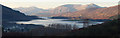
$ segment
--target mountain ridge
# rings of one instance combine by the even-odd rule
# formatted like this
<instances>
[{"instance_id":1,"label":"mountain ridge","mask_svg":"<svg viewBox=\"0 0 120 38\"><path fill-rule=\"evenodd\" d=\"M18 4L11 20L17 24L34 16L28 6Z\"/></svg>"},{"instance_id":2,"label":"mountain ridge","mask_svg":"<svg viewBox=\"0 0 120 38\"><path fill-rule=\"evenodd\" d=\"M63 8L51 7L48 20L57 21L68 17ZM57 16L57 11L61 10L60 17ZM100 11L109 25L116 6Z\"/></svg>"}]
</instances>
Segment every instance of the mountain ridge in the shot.
<instances>
[{"instance_id":1,"label":"mountain ridge","mask_svg":"<svg viewBox=\"0 0 120 38\"><path fill-rule=\"evenodd\" d=\"M104 8L92 9L93 10L89 9L83 10L70 13L68 13L60 15L56 15L54 16L58 16L71 17L85 17L91 19L109 19L109 17L116 15L119 13L118 10L119 12L118 7L119 9L120 5L116 5L118 6L107 7L109 8Z\"/></svg>"},{"instance_id":2,"label":"mountain ridge","mask_svg":"<svg viewBox=\"0 0 120 38\"><path fill-rule=\"evenodd\" d=\"M42 16L43 13L43 16L47 16L47 15L50 16L52 15L65 13L74 12L80 10L88 9L97 8L103 8L94 4L80 5L82 4L64 4L66 5L62 5L57 7L53 9L48 9L50 10L44 11L40 10L35 12L33 9L33 12L28 12L30 11L26 12L30 14L29 15L33 14L38 16ZM31 9L26 9L29 10ZM20 9L19 11L21 11ZM24 13L26 13L25 11ZM40 9L41 9L41 8L40 7ZM23 8L23 10L24 10L24 9ZM45 10L46 10L46 9L45 8ZM50 15L48 15L48 14L49 14Z\"/></svg>"}]
</instances>

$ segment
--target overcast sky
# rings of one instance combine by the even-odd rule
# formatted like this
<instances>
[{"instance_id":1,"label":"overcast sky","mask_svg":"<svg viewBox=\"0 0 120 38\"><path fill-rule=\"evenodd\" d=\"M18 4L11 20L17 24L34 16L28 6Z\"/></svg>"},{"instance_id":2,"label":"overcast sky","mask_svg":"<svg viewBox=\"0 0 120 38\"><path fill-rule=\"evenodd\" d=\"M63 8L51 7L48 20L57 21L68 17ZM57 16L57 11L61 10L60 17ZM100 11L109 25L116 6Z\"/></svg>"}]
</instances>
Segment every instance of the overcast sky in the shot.
<instances>
[{"instance_id":1,"label":"overcast sky","mask_svg":"<svg viewBox=\"0 0 120 38\"><path fill-rule=\"evenodd\" d=\"M0 4L7 6L11 8L25 7L31 7L32 6L45 9L54 8L61 5L70 4L82 4L83 5L93 3L100 6L107 7L118 5L118 1L120 1L120 0L0 0L1 1Z\"/></svg>"}]
</instances>

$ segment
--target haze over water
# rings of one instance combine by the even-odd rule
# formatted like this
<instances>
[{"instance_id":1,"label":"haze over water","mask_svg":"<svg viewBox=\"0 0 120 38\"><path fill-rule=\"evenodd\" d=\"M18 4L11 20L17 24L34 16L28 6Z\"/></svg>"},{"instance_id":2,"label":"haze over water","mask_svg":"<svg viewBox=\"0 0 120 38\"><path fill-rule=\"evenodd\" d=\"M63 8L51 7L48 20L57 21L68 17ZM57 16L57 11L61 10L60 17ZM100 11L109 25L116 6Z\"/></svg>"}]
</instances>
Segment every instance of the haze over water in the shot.
<instances>
[{"instance_id":1,"label":"haze over water","mask_svg":"<svg viewBox=\"0 0 120 38\"><path fill-rule=\"evenodd\" d=\"M83 22L81 21L61 21L64 20L69 20L67 19L50 19L44 20L36 19L38 20L27 21L23 21L17 22L15 23L22 24L30 24L41 25L48 26L50 24L69 24L73 26L73 25L77 25L80 29L81 28L83 27L83 23L77 23L79 22ZM90 25L94 25L104 23L102 22L94 22L90 21L89 24Z\"/></svg>"}]
</instances>

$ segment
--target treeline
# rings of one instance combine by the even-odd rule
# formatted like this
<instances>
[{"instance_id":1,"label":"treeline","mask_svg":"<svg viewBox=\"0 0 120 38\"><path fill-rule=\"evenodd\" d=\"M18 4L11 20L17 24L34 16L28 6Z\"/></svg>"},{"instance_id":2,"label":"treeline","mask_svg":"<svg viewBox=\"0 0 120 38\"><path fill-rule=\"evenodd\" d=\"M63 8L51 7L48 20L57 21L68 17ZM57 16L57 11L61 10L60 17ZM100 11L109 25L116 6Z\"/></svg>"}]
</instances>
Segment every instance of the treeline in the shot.
<instances>
[{"instance_id":1,"label":"treeline","mask_svg":"<svg viewBox=\"0 0 120 38\"><path fill-rule=\"evenodd\" d=\"M112 20L114 21L104 22L106 23L96 25L90 26L89 27L76 30L72 30L72 31L60 34L56 35L59 36L108 36L112 37L119 36L120 34L120 29L119 31L120 27L119 29L120 25L120 20Z\"/></svg>"},{"instance_id":2,"label":"treeline","mask_svg":"<svg viewBox=\"0 0 120 38\"><path fill-rule=\"evenodd\" d=\"M59 28L62 28L62 26L59 25L62 25L62 24L51 24L51 25L49 25L49 27L44 27L44 28L36 28L36 29L31 30L30 32L21 32L21 33L20 32L10 32L10 33L4 33L4 36L9 36L10 35L10 36L13 35L13 36L109 36L109 37L115 37L115 36L119 36L120 35L120 30L119 30L120 29L119 27L120 27L119 25L120 25L120 20L113 20L113 21L106 22L102 24L98 24L98 25L93 25L86 28L74 29L74 30L68 30L68 29L56 29L56 28L51 28L52 25L53 25L53 27L55 27L57 25L57 27L60 26ZM63 27L63 28L65 28ZM66 25L67 26L67 25ZM69 26L68 26L69 27ZM18 34L18 35L17 34Z\"/></svg>"},{"instance_id":3,"label":"treeline","mask_svg":"<svg viewBox=\"0 0 120 38\"><path fill-rule=\"evenodd\" d=\"M76 25L66 24L49 24L48 27L58 29L69 29L70 30L76 29L80 28Z\"/></svg>"}]
</instances>

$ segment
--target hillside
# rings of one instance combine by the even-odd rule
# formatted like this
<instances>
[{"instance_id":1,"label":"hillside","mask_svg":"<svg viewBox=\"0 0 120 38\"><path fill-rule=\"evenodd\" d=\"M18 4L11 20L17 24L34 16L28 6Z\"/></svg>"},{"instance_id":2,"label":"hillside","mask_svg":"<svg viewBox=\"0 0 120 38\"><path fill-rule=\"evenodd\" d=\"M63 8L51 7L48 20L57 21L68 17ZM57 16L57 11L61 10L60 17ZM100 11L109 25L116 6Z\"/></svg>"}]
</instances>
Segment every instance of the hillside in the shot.
<instances>
[{"instance_id":1,"label":"hillside","mask_svg":"<svg viewBox=\"0 0 120 38\"><path fill-rule=\"evenodd\" d=\"M81 17L85 18L96 19L109 19L109 17L116 15L120 12L117 11L120 11L120 10L118 10L120 6L120 5L116 5L118 6L114 6L106 8L101 8L95 9L97 8L92 9L80 10L75 12L69 13L65 13L60 15L58 14L53 16L58 16L71 17L79 17L83 18Z\"/></svg>"},{"instance_id":2,"label":"hillside","mask_svg":"<svg viewBox=\"0 0 120 38\"><path fill-rule=\"evenodd\" d=\"M20 35L23 34L23 35L26 35L25 33L31 30L32 29L39 27L39 28L43 28L44 27L43 25L34 25L34 24L16 24L16 23L13 23L15 21L16 22L16 21L29 21L34 19L41 19L35 16L28 16L18 11L16 11L8 7L7 7L0 4L0 7L2 7L2 8L0 8L0 9L2 9L2 11L0 11L0 13L2 20L0 20L2 23L0 23L0 24L2 24L2 27L0 26L0 30L1 30L1 28L2 28L2 36L11 36L12 34L16 34L16 35L13 35L13 36L19 36L20 33ZM1 32L0 32L1 33ZM25 33L24 33L25 32ZM9 34L10 33L10 34ZM17 34L16 33L17 33Z\"/></svg>"},{"instance_id":3,"label":"hillside","mask_svg":"<svg viewBox=\"0 0 120 38\"><path fill-rule=\"evenodd\" d=\"M120 15L115 15L113 16L112 16L108 19L112 19L112 20L120 18Z\"/></svg>"},{"instance_id":4,"label":"hillside","mask_svg":"<svg viewBox=\"0 0 120 38\"><path fill-rule=\"evenodd\" d=\"M2 13L1 11L0 14L1 12L2 16L3 21L22 21L22 20L26 21L26 20L39 19L35 16L28 16L18 11L16 11L8 7L1 5L2 8L1 7L0 9L2 9Z\"/></svg>"},{"instance_id":5,"label":"hillside","mask_svg":"<svg viewBox=\"0 0 120 38\"><path fill-rule=\"evenodd\" d=\"M72 30L72 31L59 34L59 33L55 36L107 36L112 37L119 36L120 35L119 31L120 33L119 29L120 25L119 27L120 23L119 25L120 21L120 20L114 20L112 21L106 22L102 24L94 25L96 26L91 26L86 28L82 28L77 30L76 28L76 30Z\"/></svg>"}]
</instances>

